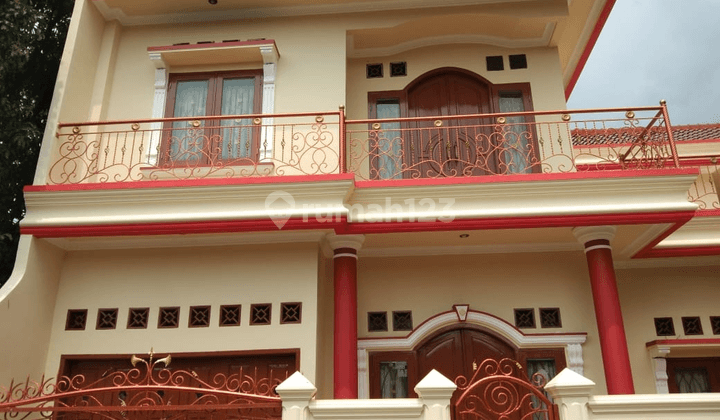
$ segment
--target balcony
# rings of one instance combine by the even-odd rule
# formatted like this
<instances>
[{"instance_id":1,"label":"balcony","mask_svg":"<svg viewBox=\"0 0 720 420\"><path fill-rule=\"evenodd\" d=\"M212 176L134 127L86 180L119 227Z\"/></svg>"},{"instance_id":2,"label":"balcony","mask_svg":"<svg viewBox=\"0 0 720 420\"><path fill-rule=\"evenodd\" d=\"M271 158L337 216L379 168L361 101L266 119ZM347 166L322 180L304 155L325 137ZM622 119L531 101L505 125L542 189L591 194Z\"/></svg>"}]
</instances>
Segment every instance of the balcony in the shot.
<instances>
[{"instance_id":1,"label":"balcony","mask_svg":"<svg viewBox=\"0 0 720 420\"><path fill-rule=\"evenodd\" d=\"M343 108L336 112L193 117L98 122L60 123L56 135L55 156L48 172L47 185L112 183L220 178L274 177L352 173L358 181L380 182L437 178L449 179L483 176L497 177L599 171L640 171L685 166L702 168L698 180L689 193L689 199L704 208L719 208L713 179L717 171L717 155L675 141L665 105L657 107L548 111L387 119L346 120Z\"/></svg>"}]
</instances>

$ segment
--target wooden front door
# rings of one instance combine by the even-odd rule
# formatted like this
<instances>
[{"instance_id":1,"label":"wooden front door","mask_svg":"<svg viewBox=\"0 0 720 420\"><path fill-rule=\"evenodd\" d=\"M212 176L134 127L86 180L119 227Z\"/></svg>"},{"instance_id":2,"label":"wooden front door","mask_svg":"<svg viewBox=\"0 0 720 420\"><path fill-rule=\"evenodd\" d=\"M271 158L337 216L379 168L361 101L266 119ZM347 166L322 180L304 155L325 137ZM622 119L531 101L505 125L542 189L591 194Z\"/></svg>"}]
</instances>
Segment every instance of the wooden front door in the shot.
<instances>
[{"instance_id":1,"label":"wooden front door","mask_svg":"<svg viewBox=\"0 0 720 420\"><path fill-rule=\"evenodd\" d=\"M446 332L434 338L418 349L418 360L419 378L423 377L433 369L435 369L453 381L461 375L469 379L473 374L473 367L481 364L483 360L490 359L500 360L504 358L517 359L517 351L509 344L487 333L481 331L468 329L460 329Z\"/></svg>"},{"instance_id":2,"label":"wooden front door","mask_svg":"<svg viewBox=\"0 0 720 420\"><path fill-rule=\"evenodd\" d=\"M439 119L412 123L412 138L406 144L405 156L409 157L406 162L408 166L415 169L420 177L467 176L497 173L497 157L491 141L491 121L487 119L467 119L447 120ZM459 71L446 71L423 78L410 86L407 92L408 117L439 117L457 115L486 114L492 112L490 86L476 77Z\"/></svg>"}]
</instances>

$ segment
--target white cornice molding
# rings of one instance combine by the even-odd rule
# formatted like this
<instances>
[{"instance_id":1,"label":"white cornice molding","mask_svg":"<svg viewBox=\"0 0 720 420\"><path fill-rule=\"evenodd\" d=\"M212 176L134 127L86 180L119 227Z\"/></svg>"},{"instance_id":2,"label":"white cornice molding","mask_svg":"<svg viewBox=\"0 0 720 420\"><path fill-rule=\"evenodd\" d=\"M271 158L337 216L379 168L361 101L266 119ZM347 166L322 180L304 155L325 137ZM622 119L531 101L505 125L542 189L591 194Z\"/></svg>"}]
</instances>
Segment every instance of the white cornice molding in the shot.
<instances>
[{"instance_id":1,"label":"white cornice molding","mask_svg":"<svg viewBox=\"0 0 720 420\"><path fill-rule=\"evenodd\" d=\"M350 42L347 54L349 58L360 58L381 57L395 55L407 51L420 48L439 45L460 44L473 44L488 45L506 48L527 48L548 46L556 25L556 22L548 22L541 36L532 38L515 39L481 34L462 34L446 35L416 39L387 47L360 49L354 49L354 42Z\"/></svg>"},{"instance_id":2,"label":"white cornice molding","mask_svg":"<svg viewBox=\"0 0 720 420\"><path fill-rule=\"evenodd\" d=\"M647 230L637 237L629 244L617 252L618 257L622 259L629 259L643 249L667 230L673 226L673 224L668 223L664 224L651 225Z\"/></svg>"},{"instance_id":3,"label":"white cornice molding","mask_svg":"<svg viewBox=\"0 0 720 420\"><path fill-rule=\"evenodd\" d=\"M429 219L434 220L446 220L472 218L515 217L616 213L694 211L698 205L687 201L687 191L697 175L641 176L633 177L561 179L536 180L525 182L509 182L415 186L392 188L385 187L356 189L348 202L352 207L349 212L349 220L354 223L385 221ZM423 206L420 200L430 200L434 206Z\"/></svg>"},{"instance_id":4,"label":"white cornice molding","mask_svg":"<svg viewBox=\"0 0 720 420\"><path fill-rule=\"evenodd\" d=\"M377 419L420 419L424 406L420 399L407 399L350 399L316 400L310 402L308 408L313 418L322 419L366 419L370 420Z\"/></svg>"},{"instance_id":5,"label":"white cornice molding","mask_svg":"<svg viewBox=\"0 0 720 420\"><path fill-rule=\"evenodd\" d=\"M591 396L588 403L589 408L593 413L616 418L627 418L627 416L638 418L638 413L642 413L642 418L683 418L688 419L693 418L689 413L697 412L699 416L704 414L720 412L720 396L716 393L701 394L655 394L633 395L613 395ZM669 414L671 413L683 413L682 417ZM703 416L695 418L713 418Z\"/></svg>"},{"instance_id":6,"label":"white cornice molding","mask_svg":"<svg viewBox=\"0 0 720 420\"><path fill-rule=\"evenodd\" d=\"M95 225L122 223L160 223L164 222L241 220L260 219L277 216L291 218L296 217L325 218L329 215L341 217L347 215L347 209L344 205L345 198L354 185L352 180L285 183L219 185L175 188L137 188L127 189L26 192L27 217L20 223L25 227L38 226L60 226ZM266 200L275 192L292 198L292 205L282 209L267 206Z\"/></svg>"},{"instance_id":7,"label":"white cornice molding","mask_svg":"<svg viewBox=\"0 0 720 420\"><path fill-rule=\"evenodd\" d=\"M581 57L585 50L586 46L605 5L610 0L600 1L594 1L594 2L579 38L576 43L566 66L563 70L563 86L566 88L579 62Z\"/></svg>"},{"instance_id":8,"label":"white cornice molding","mask_svg":"<svg viewBox=\"0 0 720 420\"><path fill-rule=\"evenodd\" d=\"M128 15L118 8L111 8L102 0L92 1L106 20L117 20L125 26L170 23L202 22L222 20L264 18L355 13L379 12L397 10L439 8L437 1L431 0L385 0L354 2L343 2L332 4L303 5L279 7L266 7L244 8L240 7L229 10L216 10L204 12L195 11L184 13L173 13L154 15ZM511 0L445 0L442 5L443 8L505 3ZM532 2L537 0L512 0L512 2Z\"/></svg>"},{"instance_id":9,"label":"white cornice molding","mask_svg":"<svg viewBox=\"0 0 720 420\"><path fill-rule=\"evenodd\" d=\"M689 221L679 229L663 240L656 246L656 249L682 247L716 246L720 245L720 217L695 217Z\"/></svg>"}]
</instances>

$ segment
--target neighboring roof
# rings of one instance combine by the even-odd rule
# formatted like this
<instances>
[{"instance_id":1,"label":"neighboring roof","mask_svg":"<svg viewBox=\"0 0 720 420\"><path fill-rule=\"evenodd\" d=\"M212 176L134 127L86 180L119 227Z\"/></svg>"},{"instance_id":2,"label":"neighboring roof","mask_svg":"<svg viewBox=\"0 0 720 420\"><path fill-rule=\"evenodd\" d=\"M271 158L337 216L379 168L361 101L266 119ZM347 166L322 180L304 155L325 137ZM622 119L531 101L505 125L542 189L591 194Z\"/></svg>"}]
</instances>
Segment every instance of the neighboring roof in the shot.
<instances>
[{"instance_id":1,"label":"neighboring roof","mask_svg":"<svg viewBox=\"0 0 720 420\"><path fill-rule=\"evenodd\" d=\"M577 146L588 145L611 144L620 144L633 142L637 136L637 131L635 130L608 128L610 129L576 129L572 130L572 137L573 145ZM673 137L675 141L686 141L709 140L720 141L720 124L698 124L696 125L680 125L672 127Z\"/></svg>"}]
</instances>

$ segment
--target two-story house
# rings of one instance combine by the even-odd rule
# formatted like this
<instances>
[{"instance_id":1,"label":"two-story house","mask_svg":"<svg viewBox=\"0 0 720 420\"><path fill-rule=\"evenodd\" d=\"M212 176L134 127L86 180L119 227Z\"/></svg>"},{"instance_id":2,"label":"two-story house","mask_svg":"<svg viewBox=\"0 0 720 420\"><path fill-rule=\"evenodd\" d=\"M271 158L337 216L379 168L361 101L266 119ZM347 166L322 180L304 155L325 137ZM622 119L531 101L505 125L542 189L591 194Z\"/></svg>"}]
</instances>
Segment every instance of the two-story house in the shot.
<instances>
[{"instance_id":1,"label":"two-story house","mask_svg":"<svg viewBox=\"0 0 720 420\"><path fill-rule=\"evenodd\" d=\"M485 359L513 358L529 373L552 375L567 367L594 381L600 394L720 391L720 258L720 207L716 186L720 137L716 126L672 127L666 105L568 111L565 104L615 0L382 0L172 0L76 0L34 183L25 190L27 207L14 274L0 291L1 383L31 377L83 374L94 379L126 366L131 355L171 354L175 364L206 377L240 370L252 381L276 384L297 370L317 386L319 398L413 397L416 383L434 368L450 379L469 374Z\"/></svg>"}]
</instances>

